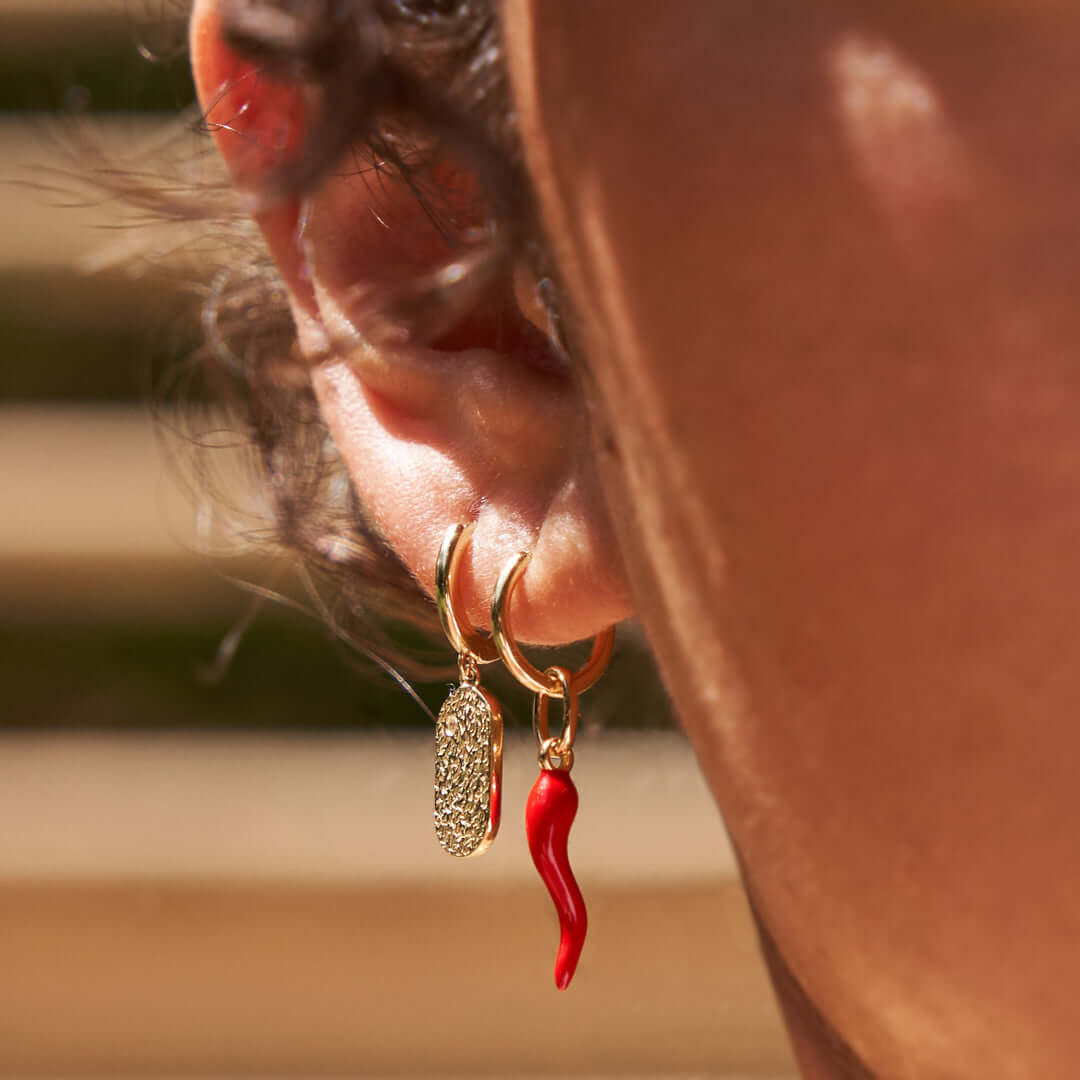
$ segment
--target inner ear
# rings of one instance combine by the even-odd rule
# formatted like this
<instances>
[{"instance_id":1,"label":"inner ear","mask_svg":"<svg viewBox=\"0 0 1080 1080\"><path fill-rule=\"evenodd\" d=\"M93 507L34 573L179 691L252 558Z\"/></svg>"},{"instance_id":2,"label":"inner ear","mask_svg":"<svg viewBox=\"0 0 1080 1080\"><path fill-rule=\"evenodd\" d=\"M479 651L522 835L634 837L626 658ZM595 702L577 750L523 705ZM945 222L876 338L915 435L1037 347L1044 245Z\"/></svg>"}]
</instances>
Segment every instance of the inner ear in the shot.
<instances>
[{"instance_id":1,"label":"inner ear","mask_svg":"<svg viewBox=\"0 0 1080 1080\"><path fill-rule=\"evenodd\" d=\"M363 132L356 147L303 198L256 203L256 217L289 291L299 338L324 415L369 519L428 591L433 592L435 557L448 524L475 521L477 525L460 576L462 602L473 624L487 627L490 597L503 564L521 549L534 554L514 601L514 626L524 640L555 644L593 635L629 613L627 591L595 469L586 409L576 380L519 296L530 291L507 258L490 258L490 204L469 168L425 142L409 169L380 161ZM307 140L300 90L266 77L223 44L219 11L206 0L197 0L192 23L192 51L196 82L209 127L237 185L253 191Z\"/></svg>"}]
</instances>

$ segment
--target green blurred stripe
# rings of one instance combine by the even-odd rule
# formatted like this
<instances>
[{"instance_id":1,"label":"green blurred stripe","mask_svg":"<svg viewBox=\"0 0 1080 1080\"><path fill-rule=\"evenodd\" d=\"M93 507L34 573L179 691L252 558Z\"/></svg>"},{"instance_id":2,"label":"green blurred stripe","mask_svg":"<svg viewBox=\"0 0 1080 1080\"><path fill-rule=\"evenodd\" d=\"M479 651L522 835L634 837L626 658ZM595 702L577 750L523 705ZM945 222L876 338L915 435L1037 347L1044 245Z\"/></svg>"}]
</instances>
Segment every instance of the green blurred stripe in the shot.
<instances>
[{"instance_id":1,"label":"green blurred stripe","mask_svg":"<svg viewBox=\"0 0 1080 1080\"><path fill-rule=\"evenodd\" d=\"M226 619L176 627L165 618L122 623L0 621L0 683L4 688L4 706L0 713L0 731L29 727L70 728L291 728L313 730L365 730L430 729L431 721L408 695L372 663L335 645L317 624L296 618L270 604L243 641L226 673L218 681L207 682L206 673L232 624ZM583 705L585 734L599 726L617 730L671 728L675 725L651 659L640 643L624 638L611 669ZM485 672L485 681L502 702L510 731L528 732L532 698L508 677ZM437 711L450 685L445 682L415 685L431 710ZM245 595L236 590L236 620L246 608ZM0 608L5 577L0 569Z\"/></svg>"},{"instance_id":2,"label":"green blurred stripe","mask_svg":"<svg viewBox=\"0 0 1080 1080\"><path fill-rule=\"evenodd\" d=\"M187 304L171 296L152 280L136 282L120 273L85 275L58 272L32 273L14 271L0 275L0 402L118 402L145 399L163 375L190 354L200 337ZM199 399L198 384L186 388Z\"/></svg>"},{"instance_id":3,"label":"green blurred stripe","mask_svg":"<svg viewBox=\"0 0 1080 1080\"><path fill-rule=\"evenodd\" d=\"M92 112L129 111L178 111L195 99L183 43L182 29L176 19L158 24L108 12L98 17L22 15L5 17L0 8L0 111L88 109ZM161 56L159 62L150 62L139 53L140 44Z\"/></svg>"},{"instance_id":4,"label":"green blurred stripe","mask_svg":"<svg viewBox=\"0 0 1080 1080\"><path fill-rule=\"evenodd\" d=\"M121 626L0 625L0 679L5 689L0 731L29 727L70 728L293 728L314 730L425 728L431 723L415 703L371 665L366 675L354 672L314 625L292 621L271 609L242 645L224 678L208 683L204 675L229 627L228 622L191 629L143 622ZM441 689L428 687L427 696L437 703ZM238 590L236 609L241 613L246 602Z\"/></svg>"}]
</instances>

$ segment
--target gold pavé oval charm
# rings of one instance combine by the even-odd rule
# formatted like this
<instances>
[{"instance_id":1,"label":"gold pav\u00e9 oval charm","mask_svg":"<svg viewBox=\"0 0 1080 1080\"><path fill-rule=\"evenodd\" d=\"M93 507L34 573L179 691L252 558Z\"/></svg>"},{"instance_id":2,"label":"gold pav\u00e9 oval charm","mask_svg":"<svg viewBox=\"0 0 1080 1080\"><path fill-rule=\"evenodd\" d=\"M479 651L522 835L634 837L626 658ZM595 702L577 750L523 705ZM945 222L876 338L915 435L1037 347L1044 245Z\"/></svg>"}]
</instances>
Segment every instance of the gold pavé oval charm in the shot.
<instances>
[{"instance_id":1,"label":"gold pav\u00e9 oval charm","mask_svg":"<svg viewBox=\"0 0 1080 1080\"><path fill-rule=\"evenodd\" d=\"M440 710L436 723L434 795L435 834L440 844L451 855L465 857L482 853L490 846L498 831L500 818L503 724L500 707L494 698L474 682L463 682L449 696Z\"/></svg>"}]
</instances>

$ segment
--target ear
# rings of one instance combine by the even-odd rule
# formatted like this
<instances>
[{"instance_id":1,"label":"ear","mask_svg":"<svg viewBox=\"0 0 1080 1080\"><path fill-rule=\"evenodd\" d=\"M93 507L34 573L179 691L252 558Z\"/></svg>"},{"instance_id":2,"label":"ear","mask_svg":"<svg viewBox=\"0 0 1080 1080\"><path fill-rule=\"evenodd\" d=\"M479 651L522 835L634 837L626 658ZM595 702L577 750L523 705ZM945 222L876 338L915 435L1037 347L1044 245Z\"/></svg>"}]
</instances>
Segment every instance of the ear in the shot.
<instances>
[{"instance_id":1,"label":"ear","mask_svg":"<svg viewBox=\"0 0 1080 1080\"><path fill-rule=\"evenodd\" d=\"M257 195L265 177L285 162L302 145L304 110L298 89L267 77L255 64L236 55L223 41L221 17L216 0L195 0L189 27L189 41L194 81L206 123L237 187ZM300 199L292 198L253 211L272 255L285 272L288 260L281 258L296 241L299 225ZM287 282L292 294L298 296L306 292L301 278ZM314 308L308 289L304 308Z\"/></svg>"},{"instance_id":2,"label":"ear","mask_svg":"<svg viewBox=\"0 0 1080 1080\"><path fill-rule=\"evenodd\" d=\"M452 256L445 239L404 181L360 167L349 167L329 177L303 202L270 204L255 215L288 288L299 337L327 421L369 518L430 593L437 550L448 524L477 521L461 571L462 595L469 617L478 626L489 626L487 609L500 569L519 550L533 551L533 558L514 600L515 629L525 640L554 644L587 637L630 614L628 592L596 472L586 408L577 380L556 365L541 333L523 315L512 280L490 282L471 313L441 339L440 347L374 346L358 333L366 303L380 288L435 269ZM191 23L192 60L199 97L217 144L237 185L257 191L262 177L303 143L300 89L271 82L222 43L219 8L212 0L196 0ZM432 170L443 202L459 216L467 213L476 188L467 174L448 161Z\"/></svg>"}]
</instances>

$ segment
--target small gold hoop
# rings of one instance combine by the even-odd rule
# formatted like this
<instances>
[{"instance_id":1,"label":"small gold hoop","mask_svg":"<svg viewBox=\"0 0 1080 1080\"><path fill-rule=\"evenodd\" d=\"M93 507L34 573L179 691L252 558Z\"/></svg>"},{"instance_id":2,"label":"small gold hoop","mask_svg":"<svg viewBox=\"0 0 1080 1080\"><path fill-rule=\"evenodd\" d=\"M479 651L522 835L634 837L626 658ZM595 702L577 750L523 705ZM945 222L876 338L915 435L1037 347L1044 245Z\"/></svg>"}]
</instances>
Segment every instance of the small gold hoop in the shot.
<instances>
[{"instance_id":1,"label":"small gold hoop","mask_svg":"<svg viewBox=\"0 0 1080 1080\"><path fill-rule=\"evenodd\" d=\"M460 557L475 527L475 522L466 525L455 524L446 531L438 555L436 565L436 601L442 627L451 645L459 655L472 657L477 663L491 663L499 658L499 652L492 638L482 635L471 626L467 628L460 621L455 611L458 600L456 588L456 572Z\"/></svg>"},{"instance_id":2,"label":"small gold hoop","mask_svg":"<svg viewBox=\"0 0 1080 1080\"><path fill-rule=\"evenodd\" d=\"M510 616L510 599L531 558L530 552L519 552L505 566L499 578L492 601L491 610L494 643L503 662L519 682L535 693L552 697L562 697L562 686L558 680L535 667L523 654L513 635ZM607 667L613 651L615 630L613 625L600 633L594 640L590 656L583 666L569 678L572 686L578 695L593 686Z\"/></svg>"},{"instance_id":3,"label":"small gold hoop","mask_svg":"<svg viewBox=\"0 0 1080 1080\"><path fill-rule=\"evenodd\" d=\"M576 738L579 714L578 695L573 683L571 674L565 667L553 666L545 671L544 675L553 677L560 686L564 721L562 733L557 739L551 739L548 715L548 706L551 696L545 693L538 693L533 700L532 723L538 746L542 753L548 744L556 743L559 751L571 752Z\"/></svg>"},{"instance_id":4,"label":"small gold hoop","mask_svg":"<svg viewBox=\"0 0 1080 1080\"><path fill-rule=\"evenodd\" d=\"M572 769L574 762L574 752L572 748L561 747L559 739L551 738L541 744L538 755L538 764L543 771L563 771L568 772Z\"/></svg>"}]
</instances>

